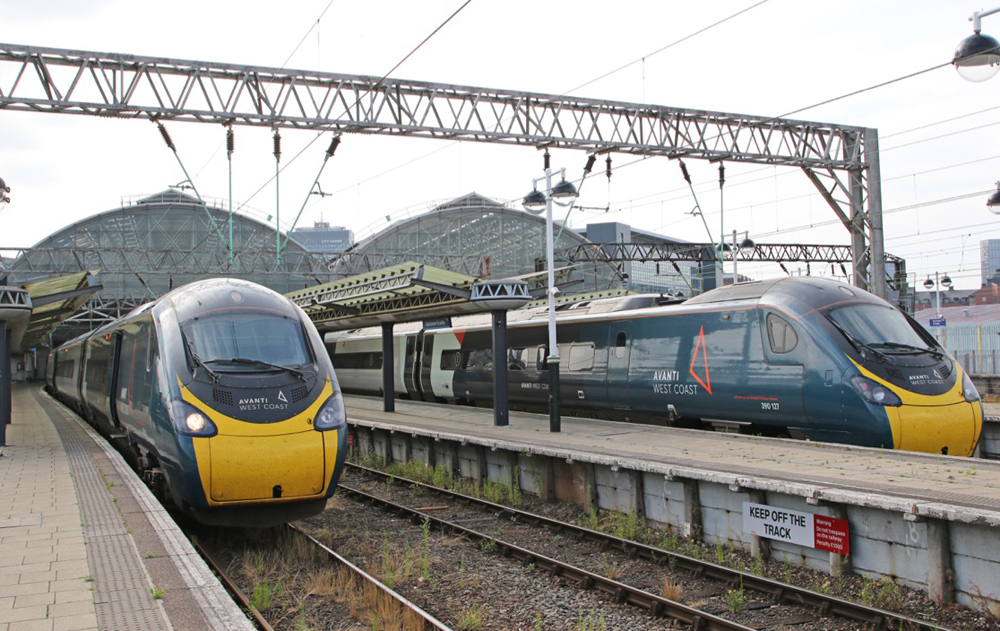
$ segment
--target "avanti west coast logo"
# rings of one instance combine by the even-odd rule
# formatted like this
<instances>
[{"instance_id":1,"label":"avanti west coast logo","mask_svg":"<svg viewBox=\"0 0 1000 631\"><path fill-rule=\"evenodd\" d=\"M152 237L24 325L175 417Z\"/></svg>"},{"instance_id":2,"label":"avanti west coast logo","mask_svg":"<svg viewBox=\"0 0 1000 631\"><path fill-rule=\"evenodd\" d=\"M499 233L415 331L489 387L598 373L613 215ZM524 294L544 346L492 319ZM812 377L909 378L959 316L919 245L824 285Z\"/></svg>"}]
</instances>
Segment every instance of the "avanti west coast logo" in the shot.
<instances>
[{"instance_id":1,"label":"avanti west coast logo","mask_svg":"<svg viewBox=\"0 0 1000 631\"><path fill-rule=\"evenodd\" d=\"M288 408L288 399L282 390L279 390L276 397L277 401L273 401L270 396L239 398L237 405L241 411L255 411L284 410Z\"/></svg>"}]
</instances>

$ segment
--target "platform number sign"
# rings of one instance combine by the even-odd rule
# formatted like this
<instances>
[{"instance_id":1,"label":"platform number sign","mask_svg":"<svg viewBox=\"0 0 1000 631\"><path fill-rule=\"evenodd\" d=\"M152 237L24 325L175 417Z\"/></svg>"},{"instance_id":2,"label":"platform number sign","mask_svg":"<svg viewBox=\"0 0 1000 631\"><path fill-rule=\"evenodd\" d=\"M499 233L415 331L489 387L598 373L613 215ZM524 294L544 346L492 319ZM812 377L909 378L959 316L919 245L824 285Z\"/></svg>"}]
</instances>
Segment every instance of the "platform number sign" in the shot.
<instances>
[{"instance_id":1,"label":"platform number sign","mask_svg":"<svg viewBox=\"0 0 1000 631\"><path fill-rule=\"evenodd\" d=\"M743 507L744 531L767 538L787 542L844 555L849 555L849 525L847 520L771 506L744 502Z\"/></svg>"}]
</instances>

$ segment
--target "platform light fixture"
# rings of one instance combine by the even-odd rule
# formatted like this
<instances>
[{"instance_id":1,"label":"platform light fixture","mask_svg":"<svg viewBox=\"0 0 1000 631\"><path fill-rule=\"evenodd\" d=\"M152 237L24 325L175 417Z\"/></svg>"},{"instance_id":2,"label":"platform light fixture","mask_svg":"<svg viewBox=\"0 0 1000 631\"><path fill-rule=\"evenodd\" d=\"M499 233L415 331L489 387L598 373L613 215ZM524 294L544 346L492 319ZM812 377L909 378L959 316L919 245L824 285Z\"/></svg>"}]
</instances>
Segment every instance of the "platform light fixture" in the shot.
<instances>
[{"instance_id":1,"label":"platform light fixture","mask_svg":"<svg viewBox=\"0 0 1000 631\"><path fill-rule=\"evenodd\" d=\"M997 184L997 190L992 193L988 199L986 204L989 211L995 214L1000 214L1000 180L995 184Z\"/></svg>"},{"instance_id":2,"label":"platform light fixture","mask_svg":"<svg viewBox=\"0 0 1000 631\"><path fill-rule=\"evenodd\" d=\"M0 177L0 211L10 202L10 198L7 194L10 192L10 188L6 184L4 180Z\"/></svg>"},{"instance_id":3,"label":"platform light fixture","mask_svg":"<svg viewBox=\"0 0 1000 631\"><path fill-rule=\"evenodd\" d=\"M529 213L538 214L544 209L546 216L546 245L548 284L548 322L549 354L546 360L549 377L549 402L550 432L561 432L561 422L559 410L559 357L556 332L555 302L554 245L552 207L553 203L562 206L568 206L578 197L579 193L574 185L565 178L565 168L560 169L561 180L557 185L552 185L552 170L548 165L548 158L546 153L545 176L533 180L533 189L523 198L522 205ZM544 179L545 185L543 190L538 190L538 185Z\"/></svg>"},{"instance_id":4,"label":"platform light fixture","mask_svg":"<svg viewBox=\"0 0 1000 631\"><path fill-rule=\"evenodd\" d=\"M981 34L981 18L1000 12L1000 7L988 10L974 12L969 19L973 24L974 34L961 41L957 48L952 62L959 74L968 81L979 82L985 81L995 76L1000 69L1000 42L992 36Z\"/></svg>"},{"instance_id":5,"label":"platform light fixture","mask_svg":"<svg viewBox=\"0 0 1000 631\"><path fill-rule=\"evenodd\" d=\"M732 249L733 271L733 284L739 284L737 268L737 259L740 252L746 253L752 251L756 248L756 244L749 236L749 231L743 231L744 239L737 244L737 240L738 230L732 230Z\"/></svg>"},{"instance_id":6,"label":"platform light fixture","mask_svg":"<svg viewBox=\"0 0 1000 631\"><path fill-rule=\"evenodd\" d=\"M941 311L940 288L943 287L947 290L951 288L953 283L949 276L946 274L942 277L940 277L938 272L935 272L933 281L929 275L923 286L929 291L934 290L936 295L936 314L939 319L941 316Z\"/></svg>"}]
</instances>

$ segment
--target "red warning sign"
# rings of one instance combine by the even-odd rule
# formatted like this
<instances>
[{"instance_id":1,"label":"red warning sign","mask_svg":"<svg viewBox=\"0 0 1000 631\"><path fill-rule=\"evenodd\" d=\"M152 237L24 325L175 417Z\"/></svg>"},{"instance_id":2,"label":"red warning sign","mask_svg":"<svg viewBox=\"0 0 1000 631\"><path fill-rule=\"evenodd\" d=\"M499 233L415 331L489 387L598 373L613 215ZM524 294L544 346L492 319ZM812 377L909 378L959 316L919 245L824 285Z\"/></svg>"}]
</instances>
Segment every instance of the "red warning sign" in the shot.
<instances>
[{"instance_id":1,"label":"red warning sign","mask_svg":"<svg viewBox=\"0 0 1000 631\"><path fill-rule=\"evenodd\" d=\"M846 556L850 554L849 545L849 525L847 520L819 515L814 515L814 534L815 542L813 547L817 549L831 552Z\"/></svg>"}]
</instances>

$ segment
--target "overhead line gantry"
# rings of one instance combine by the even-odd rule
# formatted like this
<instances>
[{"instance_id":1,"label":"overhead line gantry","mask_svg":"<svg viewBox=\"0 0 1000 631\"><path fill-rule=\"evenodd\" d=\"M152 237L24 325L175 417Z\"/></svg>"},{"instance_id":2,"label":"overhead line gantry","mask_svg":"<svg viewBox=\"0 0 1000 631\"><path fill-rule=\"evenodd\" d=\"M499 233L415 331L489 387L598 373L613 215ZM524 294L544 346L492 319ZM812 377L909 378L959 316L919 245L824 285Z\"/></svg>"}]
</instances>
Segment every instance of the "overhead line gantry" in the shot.
<instances>
[{"instance_id":1,"label":"overhead line gantry","mask_svg":"<svg viewBox=\"0 0 1000 631\"><path fill-rule=\"evenodd\" d=\"M877 130L870 128L575 97L342 74L26 46L0 43L0 109L113 117L323 130L344 133L381 134L574 149L595 153L617 153L800 167L849 231L854 284L886 298L885 268Z\"/></svg>"}]
</instances>

